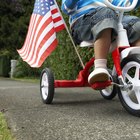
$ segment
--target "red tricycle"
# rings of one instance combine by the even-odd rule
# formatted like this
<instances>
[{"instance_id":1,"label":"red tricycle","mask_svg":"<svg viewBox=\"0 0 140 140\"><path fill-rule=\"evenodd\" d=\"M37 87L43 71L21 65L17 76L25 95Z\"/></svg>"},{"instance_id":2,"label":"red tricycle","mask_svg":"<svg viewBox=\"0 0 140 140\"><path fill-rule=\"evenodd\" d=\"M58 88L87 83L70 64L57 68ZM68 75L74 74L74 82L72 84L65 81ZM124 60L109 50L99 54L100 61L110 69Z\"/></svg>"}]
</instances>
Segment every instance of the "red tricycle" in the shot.
<instances>
[{"instance_id":1,"label":"red tricycle","mask_svg":"<svg viewBox=\"0 0 140 140\"><path fill-rule=\"evenodd\" d=\"M127 12L133 10L136 5L138 1L139 0L134 0L131 6L127 7L120 7L112 5L108 0L104 0L105 4L109 7L113 9L118 11L119 16L118 31L118 36L116 41L112 43L112 46L114 46L114 48L111 52L114 65L112 70L108 70L111 76L109 81L102 83L96 83L92 85L88 85L88 77L90 68L93 66L94 62L94 57L88 62L86 64L83 68L79 73L76 80L54 80L54 77L52 71L48 68L46 68L42 71L40 79L40 91L42 99L44 103L48 104L52 103L52 102L54 95L55 90L53 89L60 87L91 87L94 89L102 89L100 90L99 90L101 94L105 99L109 100L113 99L117 93L120 100L120 101L125 109L131 114L140 117L140 48L139 46L135 47L130 47L127 36L126 31L123 27L122 22L122 20L124 12ZM92 42L86 42L82 41L81 46L87 45L90 46Z\"/></svg>"}]
</instances>

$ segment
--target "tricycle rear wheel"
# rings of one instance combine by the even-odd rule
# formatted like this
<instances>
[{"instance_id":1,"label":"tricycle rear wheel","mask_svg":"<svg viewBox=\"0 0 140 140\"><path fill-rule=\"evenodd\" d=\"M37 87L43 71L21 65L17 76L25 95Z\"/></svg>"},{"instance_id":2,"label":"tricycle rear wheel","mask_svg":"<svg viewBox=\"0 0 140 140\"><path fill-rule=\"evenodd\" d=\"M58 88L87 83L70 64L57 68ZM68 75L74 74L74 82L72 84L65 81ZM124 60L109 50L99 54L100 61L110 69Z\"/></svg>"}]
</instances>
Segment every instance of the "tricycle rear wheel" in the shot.
<instances>
[{"instance_id":1,"label":"tricycle rear wheel","mask_svg":"<svg viewBox=\"0 0 140 140\"><path fill-rule=\"evenodd\" d=\"M40 92L43 103L47 104L51 104L54 96L54 77L52 72L49 68L45 68L41 73L40 80Z\"/></svg>"},{"instance_id":2,"label":"tricycle rear wheel","mask_svg":"<svg viewBox=\"0 0 140 140\"><path fill-rule=\"evenodd\" d=\"M115 85L111 85L111 86L104 88L106 89L100 90L100 94L102 95L104 99L111 100L114 98L115 98L115 97L117 94L117 87ZM117 81L115 76L112 76L112 72L109 68L108 70L109 74L111 75L111 79L110 80L116 83L116 81Z\"/></svg>"}]
</instances>

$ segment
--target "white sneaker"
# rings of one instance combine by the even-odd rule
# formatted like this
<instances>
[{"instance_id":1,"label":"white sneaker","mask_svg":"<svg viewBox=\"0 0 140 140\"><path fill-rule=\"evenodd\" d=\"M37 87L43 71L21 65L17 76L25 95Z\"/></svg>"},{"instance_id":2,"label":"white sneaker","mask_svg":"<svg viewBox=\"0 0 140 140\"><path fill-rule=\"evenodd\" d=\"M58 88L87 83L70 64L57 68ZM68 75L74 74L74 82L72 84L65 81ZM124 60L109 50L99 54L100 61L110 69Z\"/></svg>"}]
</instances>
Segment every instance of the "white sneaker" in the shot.
<instances>
[{"instance_id":1,"label":"white sneaker","mask_svg":"<svg viewBox=\"0 0 140 140\"><path fill-rule=\"evenodd\" d=\"M88 78L89 85L90 84L92 84L96 82L104 82L109 80L110 78L109 74L107 70L103 68L97 68L92 72L91 72Z\"/></svg>"}]
</instances>

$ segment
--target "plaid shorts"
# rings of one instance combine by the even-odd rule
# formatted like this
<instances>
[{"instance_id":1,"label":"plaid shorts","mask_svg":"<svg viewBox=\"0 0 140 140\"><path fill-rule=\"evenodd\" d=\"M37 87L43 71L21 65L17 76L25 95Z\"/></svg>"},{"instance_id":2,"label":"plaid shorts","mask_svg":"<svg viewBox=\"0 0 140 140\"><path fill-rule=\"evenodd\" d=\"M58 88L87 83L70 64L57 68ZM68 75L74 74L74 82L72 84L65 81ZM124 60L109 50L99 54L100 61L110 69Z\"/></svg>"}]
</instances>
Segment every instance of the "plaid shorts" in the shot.
<instances>
[{"instance_id":1,"label":"plaid shorts","mask_svg":"<svg viewBox=\"0 0 140 140\"><path fill-rule=\"evenodd\" d=\"M101 8L97 8L90 12L86 14L80 18L72 25L71 29L73 38L76 44L80 44L83 41L92 41L90 40L96 41L98 38L100 34L104 29L111 28L112 30L112 40L117 36L118 24L118 15L116 12L109 8L105 7L99 7ZM123 21L124 28L127 30L128 38L130 43L132 43L138 39L140 38L140 18L133 16L124 16Z\"/></svg>"}]
</instances>

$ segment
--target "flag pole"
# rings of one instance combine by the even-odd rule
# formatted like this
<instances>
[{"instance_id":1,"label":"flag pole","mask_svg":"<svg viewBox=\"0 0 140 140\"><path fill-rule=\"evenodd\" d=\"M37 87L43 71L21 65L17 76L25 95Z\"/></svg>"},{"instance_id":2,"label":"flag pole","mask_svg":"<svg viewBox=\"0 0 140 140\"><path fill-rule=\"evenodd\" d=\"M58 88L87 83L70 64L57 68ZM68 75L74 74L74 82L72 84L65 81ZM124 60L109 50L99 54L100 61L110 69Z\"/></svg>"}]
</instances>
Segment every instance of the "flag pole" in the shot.
<instances>
[{"instance_id":1,"label":"flag pole","mask_svg":"<svg viewBox=\"0 0 140 140\"><path fill-rule=\"evenodd\" d=\"M64 24L67 32L69 36L75 50L78 57L80 61L81 65L83 68L84 70L85 67L79 53L78 52L77 48L70 33L66 23L63 17L58 5L56 1L57 0L54 0L54 4L55 3L60 14Z\"/></svg>"}]
</instances>

